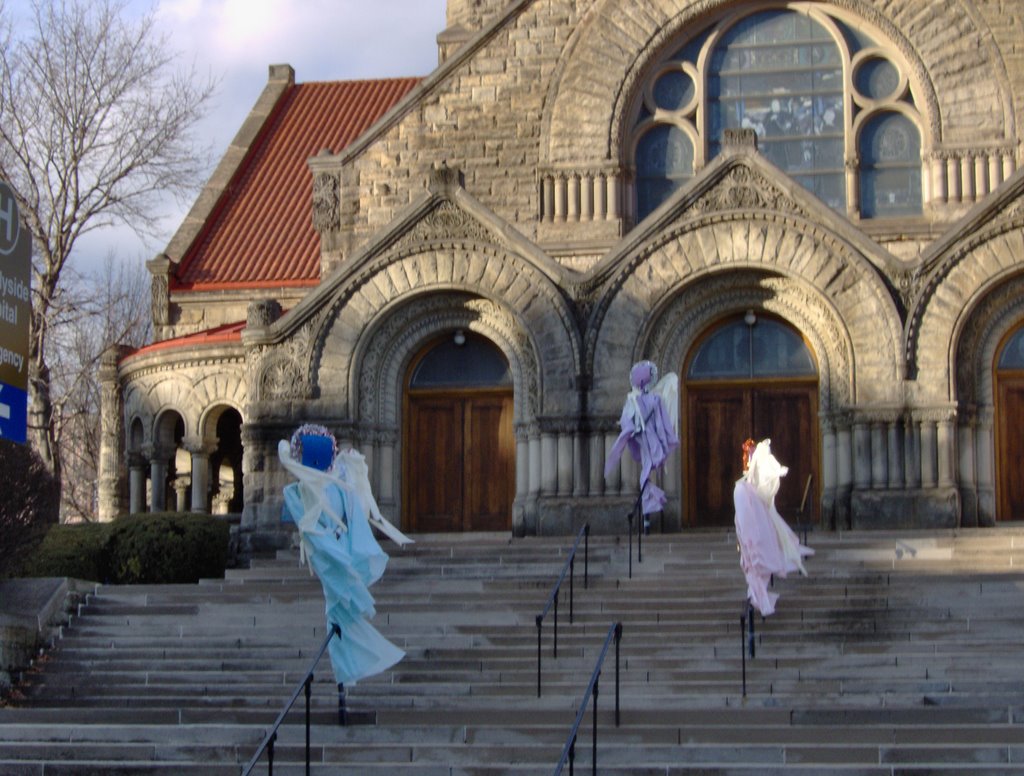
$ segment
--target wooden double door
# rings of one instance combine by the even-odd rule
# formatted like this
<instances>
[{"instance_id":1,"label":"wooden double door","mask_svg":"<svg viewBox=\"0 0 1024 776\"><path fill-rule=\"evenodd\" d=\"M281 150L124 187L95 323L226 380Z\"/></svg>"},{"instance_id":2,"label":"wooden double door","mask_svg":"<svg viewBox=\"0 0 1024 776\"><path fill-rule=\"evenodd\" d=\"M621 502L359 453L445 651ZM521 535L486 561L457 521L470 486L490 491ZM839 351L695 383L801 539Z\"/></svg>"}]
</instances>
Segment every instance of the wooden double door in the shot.
<instances>
[{"instance_id":1,"label":"wooden double door","mask_svg":"<svg viewBox=\"0 0 1024 776\"><path fill-rule=\"evenodd\" d=\"M1024 432L1024 372L1016 371L997 375L996 401L999 421L997 426L998 494L997 520L1024 520Z\"/></svg>"},{"instance_id":2,"label":"wooden double door","mask_svg":"<svg viewBox=\"0 0 1024 776\"><path fill-rule=\"evenodd\" d=\"M511 513L515 490L515 440L513 430L513 395L511 389L477 389L412 392L408 394L403 483L404 525L415 532L503 531L511 529Z\"/></svg>"},{"instance_id":3,"label":"wooden double door","mask_svg":"<svg viewBox=\"0 0 1024 776\"><path fill-rule=\"evenodd\" d=\"M733 491L735 483L742 475L742 442L749 437L757 441L770 437L772 454L790 470L782 480L776 502L780 515L794 523L810 476L811 484L806 507L807 519L816 519L813 509L819 476L817 417L817 383L801 381L732 386L720 384L688 386L686 394L686 443L687 523L693 526L732 526L734 519Z\"/></svg>"}]
</instances>

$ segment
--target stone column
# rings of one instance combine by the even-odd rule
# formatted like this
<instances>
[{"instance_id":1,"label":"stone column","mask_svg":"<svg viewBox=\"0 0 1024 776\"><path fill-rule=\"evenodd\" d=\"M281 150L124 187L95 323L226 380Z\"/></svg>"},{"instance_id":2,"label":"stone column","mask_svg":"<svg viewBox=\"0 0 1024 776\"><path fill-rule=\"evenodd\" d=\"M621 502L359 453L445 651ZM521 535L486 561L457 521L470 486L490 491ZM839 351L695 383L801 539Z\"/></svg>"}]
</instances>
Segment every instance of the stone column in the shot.
<instances>
[{"instance_id":1,"label":"stone column","mask_svg":"<svg viewBox=\"0 0 1024 776\"><path fill-rule=\"evenodd\" d=\"M953 417L948 416L937 423L937 476L938 486L944 488L954 487L956 481L955 465L956 457L955 442L956 438L954 421Z\"/></svg>"},{"instance_id":2,"label":"stone column","mask_svg":"<svg viewBox=\"0 0 1024 776\"><path fill-rule=\"evenodd\" d=\"M573 435L572 441L573 447L573 483L572 496L577 497L583 497L587 495L589 490L589 478L590 472L588 458L589 447L586 436L581 431L576 431Z\"/></svg>"},{"instance_id":3,"label":"stone column","mask_svg":"<svg viewBox=\"0 0 1024 776\"><path fill-rule=\"evenodd\" d=\"M593 431L589 437L589 496L602 496L604 492L604 476L603 472L604 460L604 434L600 431Z\"/></svg>"},{"instance_id":4,"label":"stone column","mask_svg":"<svg viewBox=\"0 0 1024 776\"><path fill-rule=\"evenodd\" d=\"M522 498L524 499L528 496L530 489L530 445L528 437L521 430L517 430L516 435L516 499Z\"/></svg>"},{"instance_id":5,"label":"stone column","mask_svg":"<svg viewBox=\"0 0 1024 776\"><path fill-rule=\"evenodd\" d=\"M851 430L845 426L840 426L836 432L836 486L841 491L847 491L852 487L853 479L853 464Z\"/></svg>"},{"instance_id":6,"label":"stone column","mask_svg":"<svg viewBox=\"0 0 1024 776\"><path fill-rule=\"evenodd\" d=\"M528 491L531 496L535 497L539 495L541 490L541 468L542 464L541 445L541 437L538 429L535 427L530 430L528 445L529 451L529 486Z\"/></svg>"},{"instance_id":7,"label":"stone column","mask_svg":"<svg viewBox=\"0 0 1024 776\"><path fill-rule=\"evenodd\" d=\"M167 511L166 499L168 466L168 456L158 449L154 453L150 461L151 501L151 512L155 513Z\"/></svg>"},{"instance_id":8,"label":"stone column","mask_svg":"<svg viewBox=\"0 0 1024 776\"><path fill-rule=\"evenodd\" d=\"M975 419L971 417L959 423L957 431L958 435L957 448L959 454L958 467L958 479L960 483L961 503L961 526L978 526L978 493L975 454L975 440L976 436Z\"/></svg>"},{"instance_id":9,"label":"stone column","mask_svg":"<svg viewBox=\"0 0 1024 776\"><path fill-rule=\"evenodd\" d=\"M210 485L210 466L209 457L212 450L208 447L202 447L191 451L191 500L190 511L198 513L208 513L207 501Z\"/></svg>"},{"instance_id":10,"label":"stone column","mask_svg":"<svg viewBox=\"0 0 1024 776\"><path fill-rule=\"evenodd\" d=\"M993 454L994 450L993 415L993 407L978 408L975 447L976 472L978 496L978 525L994 525L996 517L995 496L995 475Z\"/></svg>"},{"instance_id":11,"label":"stone column","mask_svg":"<svg viewBox=\"0 0 1024 776\"><path fill-rule=\"evenodd\" d=\"M822 418L820 423L822 430L822 455L821 478L821 501L819 505L819 518L822 528L835 528L836 518L837 483L838 475L838 457L836 428L830 418ZM808 497L807 518L813 518L815 513L814 494L814 486L812 482L811 493Z\"/></svg>"},{"instance_id":12,"label":"stone column","mask_svg":"<svg viewBox=\"0 0 1024 776\"><path fill-rule=\"evenodd\" d=\"M189 502L188 497L190 485L190 478L180 476L174 479L175 503L175 511L181 513L189 511Z\"/></svg>"},{"instance_id":13,"label":"stone column","mask_svg":"<svg viewBox=\"0 0 1024 776\"><path fill-rule=\"evenodd\" d=\"M938 480L936 441L936 425L934 421L929 419L922 419L920 423L921 457L921 486L926 489L935 488Z\"/></svg>"},{"instance_id":14,"label":"stone column","mask_svg":"<svg viewBox=\"0 0 1024 776\"><path fill-rule=\"evenodd\" d=\"M562 497L572 496L573 491L573 483L574 463L573 459L574 445L574 435L567 431L561 431L556 435L557 441L557 496Z\"/></svg>"},{"instance_id":15,"label":"stone column","mask_svg":"<svg viewBox=\"0 0 1024 776\"><path fill-rule=\"evenodd\" d=\"M140 453L131 453L129 457L129 514L135 514L144 513L146 506L146 490L145 459Z\"/></svg>"},{"instance_id":16,"label":"stone column","mask_svg":"<svg viewBox=\"0 0 1024 776\"><path fill-rule=\"evenodd\" d=\"M604 492L608 495L618 495L621 491L622 486L621 463L614 467L605 480L605 485ZM607 461L611 450L618 436L615 431L609 431L604 434L604 460Z\"/></svg>"},{"instance_id":17,"label":"stone column","mask_svg":"<svg viewBox=\"0 0 1024 776\"><path fill-rule=\"evenodd\" d=\"M871 428L862 420L855 420L853 427L853 439L854 487L858 490L867 490L871 488L872 482Z\"/></svg>"},{"instance_id":18,"label":"stone column","mask_svg":"<svg viewBox=\"0 0 1024 776\"><path fill-rule=\"evenodd\" d=\"M904 469L903 436L901 424L898 419L891 419L887 425L888 484L888 488L902 488L904 484Z\"/></svg>"},{"instance_id":19,"label":"stone column","mask_svg":"<svg viewBox=\"0 0 1024 776\"><path fill-rule=\"evenodd\" d=\"M396 440L394 434L382 435L380 446L379 463L379 483L378 487L379 503L383 509L384 505L394 505L395 497L395 454Z\"/></svg>"},{"instance_id":20,"label":"stone column","mask_svg":"<svg viewBox=\"0 0 1024 776\"><path fill-rule=\"evenodd\" d=\"M558 444L557 435L550 431L541 431L541 496L554 496L558 490Z\"/></svg>"},{"instance_id":21,"label":"stone column","mask_svg":"<svg viewBox=\"0 0 1024 776\"><path fill-rule=\"evenodd\" d=\"M882 489L887 487L889 478L888 469L886 431L886 424L882 421L876 419L871 425L871 489Z\"/></svg>"},{"instance_id":22,"label":"stone column","mask_svg":"<svg viewBox=\"0 0 1024 776\"><path fill-rule=\"evenodd\" d=\"M905 481L907 489L918 489L921 484L921 452L920 425L909 417L904 427L904 443Z\"/></svg>"}]
</instances>

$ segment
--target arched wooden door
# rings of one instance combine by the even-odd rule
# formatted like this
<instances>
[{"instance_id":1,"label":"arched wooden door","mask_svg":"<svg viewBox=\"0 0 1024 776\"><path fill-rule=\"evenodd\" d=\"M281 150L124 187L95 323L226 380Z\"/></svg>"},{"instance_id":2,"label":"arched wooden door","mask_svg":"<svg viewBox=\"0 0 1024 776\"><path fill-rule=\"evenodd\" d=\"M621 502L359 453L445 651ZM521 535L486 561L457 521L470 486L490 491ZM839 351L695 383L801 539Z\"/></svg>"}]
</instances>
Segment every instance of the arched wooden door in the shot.
<instances>
[{"instance_id":1,"label":"arched wooden door","mask_svg":"<svg viewBox=\"0 0 1024 776\"><path fill-rule=\"evenodd\" d=\"M1007 338L999 350L996 360L995 379L997 467L997 520L1019 520L1024 518L1024 413L1024 325Z\"/></svg>"},{"instance_id":2,"label":"arched wooden door","mask_svg":"<svg viewBox=\"0 0 1024 776\"><path fill-rule=\"evenodd\" d=\"M511 530L511 506L515 495L515 442L513 430L513 394L508 364L501 352L485 338L459 331L431 344L413 361L406 380L403 470L403 525L411 531L432 532L487 531Z\"/></svg>"},{"instance_id":3,"label":"arched wooden door","mask_svg":"<svg viewBox=\"0 0 1024 776\"><path fill-rule=\"evenodd\" d=\"M813 507L819 487L819 449L817 423L817 372L812 356L799 334L781 321L748 313L746 318L731 319L710 332L697 344L684 372L684 432L687 505L686 523L692 526L732 526L734 517L733 488L742 473L742 443L746 438L771 439L772 454L790 470L783 479L775 502L781 515L791 520L798 512L810 477L806 511L808 519L817 519Z\"/></svg>"}]
</instances>

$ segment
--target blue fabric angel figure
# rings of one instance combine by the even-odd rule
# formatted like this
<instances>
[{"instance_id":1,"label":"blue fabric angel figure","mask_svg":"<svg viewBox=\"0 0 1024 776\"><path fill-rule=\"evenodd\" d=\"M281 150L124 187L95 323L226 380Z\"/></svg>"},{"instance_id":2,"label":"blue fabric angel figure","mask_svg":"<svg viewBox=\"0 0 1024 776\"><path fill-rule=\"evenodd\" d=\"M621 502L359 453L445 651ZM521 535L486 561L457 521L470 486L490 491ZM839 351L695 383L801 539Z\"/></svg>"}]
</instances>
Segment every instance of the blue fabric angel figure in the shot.
<instances>
[{"instance_id":1,"label":"blue fabric angel figure","mask_svg":"<svg viewBox=\"0 0 1024 776\"><path fill-rule=\"evenodd\" d=\"M323 426L306 425L295 431L290 443L282 440L279 445L279 457L284 467L299 481L284 487L285 516L295 522L299 530L301 559L320 580L324 591L327 623L338 623L342 636L331 641L328 652L340 691L362 679L388 669L404 658L404 652L381 635L369 621L375 616L374 598L368 589L383 575L388 558L374 537L371 523L401 545L412 542L382 517L370 490L364 456L353 450L338 451L333 436Z\"/></svg>"}]
</instances>

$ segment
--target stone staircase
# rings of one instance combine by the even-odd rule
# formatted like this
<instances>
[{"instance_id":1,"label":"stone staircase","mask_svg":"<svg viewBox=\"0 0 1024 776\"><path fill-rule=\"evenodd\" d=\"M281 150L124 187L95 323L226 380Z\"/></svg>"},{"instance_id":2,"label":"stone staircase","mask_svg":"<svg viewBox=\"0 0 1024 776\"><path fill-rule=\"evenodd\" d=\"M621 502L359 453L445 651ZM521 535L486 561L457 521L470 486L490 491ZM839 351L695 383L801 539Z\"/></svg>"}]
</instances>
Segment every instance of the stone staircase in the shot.
<instances>
[{"instance_id":1,"label":"stone staircase","mask_svg":"<svg viewBox=\"0 0 1024 776\"><path fill-rule=\"evenodd\" d=\"M506 535L424 536L404 551L393 549L388 571L374 590L378 605L377 626L408 653L396 668L348 689L353 725L337 726L337 694L326 658L317 671L312 693L312 771L324 774L457 776L552 772L610 624L621 621L621 727L614 727L614 652L604 666L598 709L598 767L605 774L924 776L1024 774L1024 574L1024 526L949 532L811 534L810 576L775 581L781 597L776 615L755 624L756 658L746 658L746 696L742 684L744 587L733 535L707 532L648 537L630 579L624 538L591 537L588 589L584 589L582 559L577 562L572 625L564 590L559 612L557 661L552 656L553 624L549 613L542 631L542 696L537 698L537 632L534 621L561 569L572 537L512 539ZM21 681L15 698L0 711L0 774L239 774L306 670L325 636L321 588L290 552L191 586L99 587L80 608L57 644ZM305 774L302 699L277 739L274 774ZM586 712L575 767L591 770L591 714Z\"/></svg>"}]
</instances>

